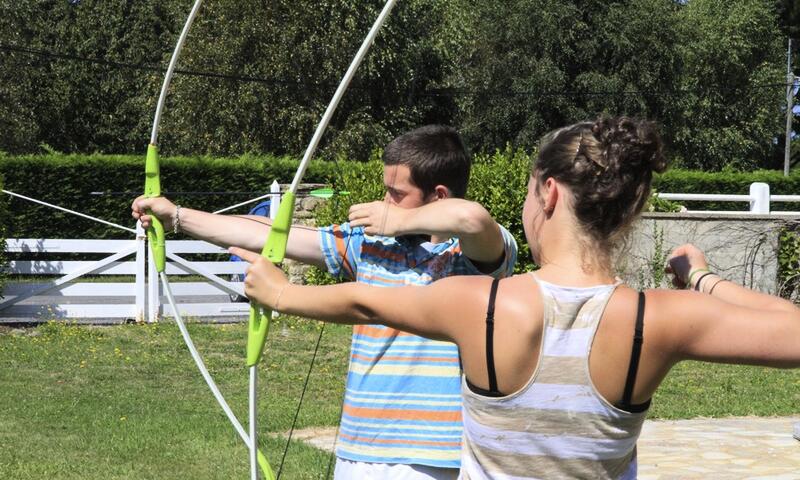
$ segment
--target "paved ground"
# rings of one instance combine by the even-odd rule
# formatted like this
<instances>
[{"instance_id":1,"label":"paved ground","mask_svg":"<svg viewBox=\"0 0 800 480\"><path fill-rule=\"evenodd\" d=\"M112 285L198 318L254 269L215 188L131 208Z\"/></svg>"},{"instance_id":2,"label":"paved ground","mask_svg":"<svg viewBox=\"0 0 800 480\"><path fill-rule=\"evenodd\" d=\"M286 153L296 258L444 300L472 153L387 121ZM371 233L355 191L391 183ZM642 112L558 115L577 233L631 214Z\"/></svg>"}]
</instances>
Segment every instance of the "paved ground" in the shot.
<instances>
[{"instance_id":1,"label":"paved ground","mask_svg":"<svg viewBox=\"0 0 800 480\"><path fill-rule=\"evenodd\" d=\"M742 417L719 419L702 419L671 421L646 421L638 444L639 454L639 480L652 480L702 479L707 480L745 479L752 480L800 480L800 441L793 438L793 428L800 418L769 418ZM294 438L303 440L319 448L330 451L333 445L335 428L313 428L294 431Z\"/></svg>"},{"instance_id":2,"label":"paved ground","mask_svg":"<svg viewBox=\"0 0 800 480\"><path fill-rule=\"evenodd\" d=\"M719 419L703 419L672 421L649 421L645 423L638 445L640 462L639 480L694 479L747 479L800 480L800 442L792 437L794 424L800 422L800 418L766 418L743 417Z\"/></svg>"}]
</instances>

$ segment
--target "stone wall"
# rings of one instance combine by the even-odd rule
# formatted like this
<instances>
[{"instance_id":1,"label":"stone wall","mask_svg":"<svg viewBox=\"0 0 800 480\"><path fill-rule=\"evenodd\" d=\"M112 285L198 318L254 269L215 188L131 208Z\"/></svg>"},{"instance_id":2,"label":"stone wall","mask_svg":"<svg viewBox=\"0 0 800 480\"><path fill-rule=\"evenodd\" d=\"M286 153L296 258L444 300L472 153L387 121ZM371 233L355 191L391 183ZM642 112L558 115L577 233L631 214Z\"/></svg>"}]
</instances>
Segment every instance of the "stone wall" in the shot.
<instances>
[{"instance_id":1,"label":"stone wall","mask_svg":"<svg viewBox=\"0 0 800 480\"><path fill-rule=\"evenodd\" d=\"M293 224L315 227L314 209L319 205L327 200L315 197L298 195L296 200L293 220ZM298 262L286 259L283 264L291 282L300 284L305 283L305 274L311 267ZM324 186L319 184L301 184L299 187L300 191L312 190ZM283 191L288 189L288 185L281 185Z\"/></svg>"},{"instance_id":2,"label":"stone wall","mask_svg":"<svg viewBox=\"0 0 800 480\"><path fill-rule=\"evenodd\" d=\"M634 226L624 246L618 253L616 262L618 274L626 283L637 288L649 288L657 286L666 286L666 278L663 274L663 266L667 256L673 248L685 243L692 243L705 252L711 269L726 278L755 289L775 294L778 290L778 256L780 232L783 227L800 221L797 216L733 214L685 213L646 213ZM326 200L310 197L298 198L295 213L295 222L304 225L315 226L313 211L315 207ZM287 260L285 264L292 282L303 283L305 274L310 267ZM518 242L525 241L519 237Z\"/></svg>"},{"instance_id":3,"label":"stone wall","mask_svg":"<svg viewBox=\"0 0 800 480\"><path fill-rule=\"evenodd\" d=\"M620 277L633 286L645 288L664 285L657 270L673 248L685 243L692 243L705 252L711 269L723 277L752 288L775 294L778 289L778 257L780 233L784 226L798 221L797 216L782 216L776 215L762 216L743 214L729 215L701 213L651 213L643 215L634 227L625 246L617 255L617 266ZM656 285L660 279L662 285Z\"/></svg>"}]
</instances>

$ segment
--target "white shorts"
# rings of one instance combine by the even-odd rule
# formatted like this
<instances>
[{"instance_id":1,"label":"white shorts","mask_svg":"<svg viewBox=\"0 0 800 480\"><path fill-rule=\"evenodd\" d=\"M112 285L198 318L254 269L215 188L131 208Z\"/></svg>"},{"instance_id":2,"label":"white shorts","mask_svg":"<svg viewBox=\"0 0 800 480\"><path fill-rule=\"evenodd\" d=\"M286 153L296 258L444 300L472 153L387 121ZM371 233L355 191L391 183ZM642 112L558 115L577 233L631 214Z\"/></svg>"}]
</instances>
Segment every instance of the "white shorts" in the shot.
<instances>
[{"instance_id":1,"label":"white shorts","mask_svg":"<svg viewBox=\"0 0 800 480\"><path fill-rule=\"evenodd\" d=\"M420 465L355 462L337 457L333 480L454 480L458 478L459 470L452 468L442 468Z\"/></svg>"}]
</instances>

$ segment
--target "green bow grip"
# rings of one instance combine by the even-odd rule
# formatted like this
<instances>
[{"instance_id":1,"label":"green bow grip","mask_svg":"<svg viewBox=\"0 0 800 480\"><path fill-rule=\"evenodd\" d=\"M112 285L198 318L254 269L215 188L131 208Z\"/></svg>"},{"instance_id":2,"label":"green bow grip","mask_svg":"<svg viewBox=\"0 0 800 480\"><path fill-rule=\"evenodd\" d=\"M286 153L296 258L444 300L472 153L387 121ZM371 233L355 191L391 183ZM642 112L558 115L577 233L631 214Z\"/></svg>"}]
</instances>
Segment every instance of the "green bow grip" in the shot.
<instances>
[{"instance_id":1,"label":"green bow grip","mask_svg":"<svg viewBox=\"0 0 800 480\"><path fill-rule=\"evenodd\" d=\"M147 230L148 242L150 245L157 272L164 272L166 255L165 250L165 236L162 222L148 210L147 212L151 219L151 225ZM153 197L157 197L161 195L160 174L157 146L150 144L147 152L145 172L145 182L144 195L149 198Z\"/></svg>"},{"instance_id":2,"label":"green bow grip","mask_svg":"<svg viewBox=\"0 0 800 480\"><path fill-rule=\"evenodd\" d=\"M290 191L283 195L278 213L272 224L267 240L262 250L261 255L273 263L279 263L284 259L295 202L295 194ZM268 331L271 315L271 311L251 301L248 335L247 354L247 366L251 367L257 364L260 360Z\"/></svg>"}]
</instances>

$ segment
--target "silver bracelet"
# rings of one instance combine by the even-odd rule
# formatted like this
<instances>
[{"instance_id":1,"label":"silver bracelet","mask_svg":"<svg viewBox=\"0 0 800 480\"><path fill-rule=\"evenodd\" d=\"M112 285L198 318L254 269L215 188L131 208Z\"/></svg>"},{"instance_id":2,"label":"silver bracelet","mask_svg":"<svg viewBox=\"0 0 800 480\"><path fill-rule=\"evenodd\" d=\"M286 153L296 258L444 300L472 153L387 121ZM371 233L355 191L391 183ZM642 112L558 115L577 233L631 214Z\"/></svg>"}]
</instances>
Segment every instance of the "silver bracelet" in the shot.
<instances>
[{"instance_id":1,"label":"silver bracelet","mask_svg":"<svg viewBox=\"0 0 800 480\"><path fill-rule=\"evenodd\" d=\"M181 206L176 204L176 208L175 213L173 217L173 233L177 235L180 231L180 212Z\"/></svg>"},{"instance_id":2,"label":"silver bracelet","mask_svg":"<svg viewBox=\"0 0 800 480\"><path fill-rule=\"evenodd\" d=\"M278 294L274 303L274 308L272 308L276 311L279 311L279 302L284 292L290 284L288 281L281 289Z\"/></svg>"}]
</instances>

